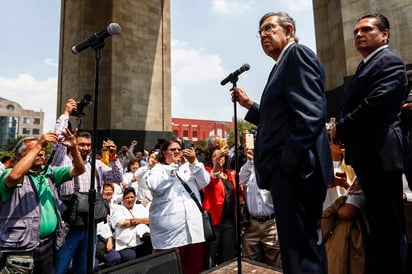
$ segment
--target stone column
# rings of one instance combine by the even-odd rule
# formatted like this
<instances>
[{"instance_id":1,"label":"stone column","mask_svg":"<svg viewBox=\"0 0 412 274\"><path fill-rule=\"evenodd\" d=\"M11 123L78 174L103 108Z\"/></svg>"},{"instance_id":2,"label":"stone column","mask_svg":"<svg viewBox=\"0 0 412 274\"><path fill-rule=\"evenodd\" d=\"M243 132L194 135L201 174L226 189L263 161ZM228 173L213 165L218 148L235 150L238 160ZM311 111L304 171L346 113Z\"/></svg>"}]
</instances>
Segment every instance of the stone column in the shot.
<instances>
[{"instance_id":1,"label":"stone column","mask_svg":"<svg viewBox=\"0 0 412 274\"><path fill-rule=\"evenodd\" d=\"M93 33L103 30L112 22L118 23L122 29L120 34L106 39L100 64L100 75L97 118L98 148L100 148L102 140L109 138L114 140L118 146L125 145L129 146L132 139L139 140L138 149L152 149L159 138L169 138L171 134L171 121L170 24L170 0L124 0L108 1L90 0L86 1L70 0L61 0L61 25L59 63L58 98L57 116L61 113L68 98L79 100L86 94L94 96L95 68L95 50L90 48L77 55L71 53L72 46L88 37ZM93 106L85 108L86 115L81 122L82 129L93 130ZM75 127L80 123L75 119L71 118L72 126Z\"/></svg>"}]
</instances>

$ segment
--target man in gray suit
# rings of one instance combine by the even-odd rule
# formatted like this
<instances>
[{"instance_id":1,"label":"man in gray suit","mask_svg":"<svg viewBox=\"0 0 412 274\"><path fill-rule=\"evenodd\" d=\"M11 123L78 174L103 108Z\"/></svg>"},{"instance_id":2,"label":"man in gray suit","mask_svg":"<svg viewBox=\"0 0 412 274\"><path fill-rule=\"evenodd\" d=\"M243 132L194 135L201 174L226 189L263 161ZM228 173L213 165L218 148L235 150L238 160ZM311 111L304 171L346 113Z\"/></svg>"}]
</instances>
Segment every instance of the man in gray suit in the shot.
<instances>
[{"instance_id":1,"label":"man in gray suit","mask_svg":"<svg viewBox=\"0 0 412 274\"><path fill-rule=\"evenodd\" d=\"M248 97L243 89L235 87L232 92L232 100L238 101L240 105L248 109L246 120L258 125L254 159L257 181L261 188L270 189L273 199L278 230L283 272L288 273L327 273L327 266L326 254L320 230L322 207L326 192L326 185L333 182L333 169L329 144L325 126L327 117L326 112L326 99L324 93L324 69L317 57L308 47L299 44L295 32L295 21L286 12L272 13L264 14L259 23L259 34L263 51L276 62L270 74L262 94L260 104L256 103Z\"/></svg>"},{"instance_id":2,"label":"man in gray suit","mask_svg":"<svg viewBox=\"0 0 412 274\"><path fill-rule=\"evenodd\" d=\"M390 28L387 18L381 14L368 14L357 20L356 25L353 31L355 47L364 59L345 89L339 120L331 133L332 139L335 143L344 143L346 150L345 161L352 165L357 175L358 180L363 189L366 200L366 213L370 229L366 241L366 273L404 273L406 256L406 238L402 199L402 174L404 166L403 148L402 143L403 138L400 119L401 105L406 95L407 79L405 66L401 59L388 48Z\"/></svg>"}]
</instances>

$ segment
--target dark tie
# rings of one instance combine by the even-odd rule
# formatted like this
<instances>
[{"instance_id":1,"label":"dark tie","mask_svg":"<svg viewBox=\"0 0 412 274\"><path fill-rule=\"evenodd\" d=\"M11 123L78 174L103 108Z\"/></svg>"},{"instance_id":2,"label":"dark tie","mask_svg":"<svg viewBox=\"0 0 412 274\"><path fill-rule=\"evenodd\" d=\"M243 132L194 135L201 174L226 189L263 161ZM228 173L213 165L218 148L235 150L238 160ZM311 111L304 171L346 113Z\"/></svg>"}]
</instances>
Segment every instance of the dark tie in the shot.
<instances>
[{"instance_id":1,"label":"dark tie","mask_svg":"<svg viewBox=\"0 0 412 274\"><path fill-rule=\"evenodd\" d=\"M357 74L361 72L365 66L365 65L364 61L361 61L358 66L355 74Z\"/></svg>"}]
</instances>

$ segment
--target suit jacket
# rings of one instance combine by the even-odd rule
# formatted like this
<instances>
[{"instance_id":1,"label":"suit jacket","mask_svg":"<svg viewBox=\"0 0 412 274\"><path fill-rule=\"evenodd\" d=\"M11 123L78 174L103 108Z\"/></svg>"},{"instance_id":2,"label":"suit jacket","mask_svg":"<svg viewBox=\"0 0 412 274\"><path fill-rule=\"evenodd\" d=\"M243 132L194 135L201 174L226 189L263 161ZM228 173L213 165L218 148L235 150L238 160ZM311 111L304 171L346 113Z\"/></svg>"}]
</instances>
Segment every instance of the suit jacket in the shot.
<instances>
[{"instance_id":1,"label":"suit jacket","mask_svg":"<svg viewBox=\"0 0 412 274\"><path fill-rule=\"evenodd\" d=\"M249 110L244 119L259 126L258 131L254 156L255 167L259 186L268 189L273 171L277 168L281 168L286 174L299 176L303 179L308 177L316 170L321 172L325 184L333 183L333 168L329 144L325 126L326 120L326 99L324 93L324 70L322 65L315 54L307 47L293 42L285 51L282 57L272 70L262 95L259 105L255 103Z\"/></svg>"},{"instance_id":2,"label":"suit jacket","mask_svg":"<svg viewBox=\"0 0 412 274\"><path fill-rule=\"evenodd\" d=\"M403 169L403 162L402 143L403 135L400 123L401 104L406 95L407 79L405 66L401 59L388 48L384 48L371 57L362 69L353 76L346 88L336 129L339 139L345 144L346 152L346 162L352 165L358 175L378 171L390 171Z\"/></svg>"}]
</instances>

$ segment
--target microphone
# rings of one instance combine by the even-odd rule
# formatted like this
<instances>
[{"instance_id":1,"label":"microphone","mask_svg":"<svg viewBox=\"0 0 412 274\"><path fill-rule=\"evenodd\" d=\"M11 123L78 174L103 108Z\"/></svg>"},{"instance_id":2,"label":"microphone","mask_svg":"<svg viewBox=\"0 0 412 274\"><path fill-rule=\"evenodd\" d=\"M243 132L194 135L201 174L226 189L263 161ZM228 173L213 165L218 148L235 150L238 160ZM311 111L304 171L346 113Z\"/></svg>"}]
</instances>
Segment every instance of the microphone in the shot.
<instances>
[{"instance_id":1,"label":"microphone","mask_svg":"<svg viewBox=\"0 0 412 274\"><path fill-rule=\"evenodd\" d=\"M121 32L121 28L119 24L115 23L110 23L107 28L97 33L95 33L88 37L88 38L77 44L72 47L71 50L73 54L77 54L90 47L93 47L104 41L107 37L119 34Z\"/></svg>"},{"instance_id":2,"label":"microphone","mask_svg":"<svg viewBox=\"0 0 412 274\"><path fill-rule=\"evenodd\" d=\"M240 75L242 73L249 70L250 68L249 64L243 64L240 68L233 72L229 74L226 78L221 81L221 85L226 85L227 83L232 81L236 79L236 77Z\"/></svg>"}]
</instances>

